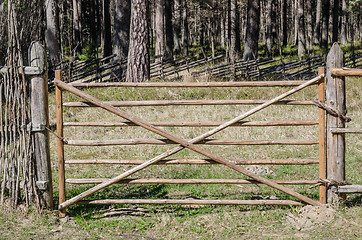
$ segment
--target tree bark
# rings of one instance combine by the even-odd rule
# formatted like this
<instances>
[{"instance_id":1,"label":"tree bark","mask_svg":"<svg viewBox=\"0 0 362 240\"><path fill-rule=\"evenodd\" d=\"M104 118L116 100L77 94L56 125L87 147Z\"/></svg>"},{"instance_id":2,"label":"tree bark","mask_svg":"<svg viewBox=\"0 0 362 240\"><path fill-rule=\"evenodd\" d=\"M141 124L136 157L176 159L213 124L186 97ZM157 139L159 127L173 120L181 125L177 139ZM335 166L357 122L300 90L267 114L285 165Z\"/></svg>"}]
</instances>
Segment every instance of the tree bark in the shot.
<instances>
[{"instance_id":1,"label":"tree bark","mask_svg":"<svg viewBox=\"0 0 362 240\"><path fill-rule=\"evenodd\" d=\"M181 34L181 21L182 23L181 17L182 13L181 0L174 0L174 12L173 31L173 45L174 45L173 49L175 54L179 54L181 51L181 42L180 38Z\"/></svg>"},{"instance_id":2,"label":"tree bark","mask_svg":"<svg viewBox=\"0 0 362 240\"><path fill-rule=\"evenodd\" d=\"M333 23L332 42L338 42L338 35L339 25L338 27L339 21L339 15L340 1L338 0L334 0L333 5L333 14L332 12L333 19Z\"/></svg>"},{"instance_id":3,"label":"tree bark","mask_svg":"<svg viewBox=\"0 0 362 240\"><path fill-rule=\"evenodd\" d=\"M103 55L104 57L109 56L112 54L112 43L111 26L110 7L110 0L103 0L103 32L102 30L103 36L103 47L102 45L103 51Z\"/></svg>"},{"instance_id":4,"label":"tree bark","mask_svg":"<svg viewBox=\"0 0 362 240\"><path fill-rule=\"evenodd\" d=\"M155 0L155 40L156 38L155 45L155 55L162 55L162 57L165 53L164 26L164 1L166 0Z\"/></svg>"},{"instance_id":5,"label":"tree bark","mask_svg":"<svg viewBox=\"0 0 362 240\"><path fill-rule=\"evenodd\" d=\"M59 12L58 7L55 0L46 0L45 5L46 3L46 27L45 38L49 55L49 60L52 66L53 65L59 63L61 58L60 32L59 23Z\"/></svg>"},{"instance_id":6,"label":"tree bark","mask_svg":"<svg viewBox=\"0 0 362 240\"><path fill-rule=\"evenodd\" d=\"M320 38L320 34L321 28L320 30L321 14L321 10L322 0L317 0L316 13L315 23L314 28L313 43L316 44L320 43L321 39Z\"/></svg>"},{"instance_id":7,"label":"tree bark","mask_svg":"<svg viewBox=\"0 0 362 240\"><path fill-rule=\"evenodd\" d=\"M173 0L165 0L165 31L166 39L165 50L165 54L167 59L173 59L173 47L174 49L173 36L172 17L172 8Z\"/></svg>"},{"instance_id":8,"label":"tree bark","mask_svg":"<svg viewBox=\"0 0 362 240\"><path fill-rule=\"evenodd\" d=\"M130 34L129 49L128 59L126 80L129 82L141 82L148 81L150 77L149 47L149 31L147 15L148 9L148 5L147 0L132 0L131 24L130 29L132 30Z\"/></svg>"},{"instance_id":9,"label":"tree bark","mask_svg":"<svg viewBox=\"0 0 362 240\"><path fill-rule=\"evenodd\" d=\"M183 5L182 10L183 8L182 17L182 42L184 55L187 56L188 54L188 37L189 33L188 24L188 10L187 1L185 0L183 0L182 5Z\"/></svg>"},{"instance_id":10,"label":"tree bark","mask_svg":"<svg viewBox=\"0 0 362 240\"><path fill-rule=\"evenodd\" d=\"M81 34L82 30L81 25L81 11L82 13L81 5L81 1L73 0L73 52L74 50L76 54L80 54L81 52L82 47L81 40Z\"/></svg>"},{"instance_id":11,"label":"tree bark","mask_svg":"<svg viewBox=\"0 0 362 240\"><path fill-rule=\"evenodd\" d=\"M301 58L305 55L306 49L305 32L304 13L304 0L298 0L298 9L297 13L298 23L298 57Z\"/></svg>"},{"instance_id":12,"label":"tree bark","mask_svg":"<svg viewBox=\"0 0 362 240\"><path fill-rule=\"evenodd\" d=\"M230 54L231 59L238 59L241 54L240 37L239 22L238 9L238 5L237 0L231 0L230 17L231 22L230 41Z\"/></svg>"},{"instance_id":13,"label":"tree bark","mask_svg":"<svg viewBox=\"0 0 362 240\"><path fill-rule=\"evenodd\" d=\"M113 54L116 54L119 59L126 59L128 56L129 45L130 33L130 28L131 6L131 0L115 0L114 20L113 37Z\"/></svg>"},{"instance_id":14,"label":"tree bark","mask_svg":"<svg viewBox=\"0 0 362 240\"><path fill-rule=\"evenodd\" d=\"M272 55L272 15L271 17L272 13L273 4L274 4L272 0L268 0L266 1L265 12L265 38L266 56L269 57Z\"/></svg>"},{"instance_id":15,"label":"tree bark","mask_svg":"<svg viewBox=\"0 0 362 240\"><path fill-rule=\"evenodd\" d=\"M340 34L341 38L341 42L342 44L346 44L348 40L347 39L347 24L348 26L347 20L347 16L346 11L347 7L346 0L342 0L342 10L341 25Z\"/></svg>"},{"instance_id":16,"label":"tree bark","mask_svg":"<svg viewBox=\"0 0 362 240\"><path fill-rule=\"evenodd\" d=\"M322 0L322 23L321 40L320 45L321 43L321 48L325 51L327 51L328 47L328 43L329 27L329 16L330 4L330 0Z\"/></svg>"},{"instance_id":17,"label":"tree bark","mask_svg":"<svg viewBox=\"0 0 362 240\"><path fill-rule=\"evenodd\" d=\"M287 0L283 0L282 12L283 18L282 28L283 36L282 35L283 46L286 46L288 43L288 18L287 16L288 2Z\"/></svg>"},{"instance_id":18,"label":"tree bark","mask_svg":"<svg viewBox=\"0 0 362 240\"><path fill-rule=\"evenodd\" d=\"M260 11L260 0L248 0L247 20L246 33L243 58L244 60L255 59L258 57L258 41L259 37Z\"/></svg>"}]
</instances>

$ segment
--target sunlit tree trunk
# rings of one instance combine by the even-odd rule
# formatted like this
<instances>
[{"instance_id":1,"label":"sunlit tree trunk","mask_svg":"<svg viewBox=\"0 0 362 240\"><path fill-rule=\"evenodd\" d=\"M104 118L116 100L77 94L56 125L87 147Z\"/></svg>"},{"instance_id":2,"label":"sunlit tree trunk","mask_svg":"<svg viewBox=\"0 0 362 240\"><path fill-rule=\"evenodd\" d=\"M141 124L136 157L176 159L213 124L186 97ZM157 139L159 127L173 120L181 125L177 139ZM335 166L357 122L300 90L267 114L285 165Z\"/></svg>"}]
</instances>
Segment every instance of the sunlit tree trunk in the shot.
<instances>
[{"instance_id":1,"label":"sunlit tree trunk","mask_svg":"<svg viewBox=\"0 0 362 240\"><path fill-rule=\"evenodd\" d=\"M163 56L165 52L164 53L165 48L164 33L164 0L155 0L155 40L156 38L155 45L155 55L161 55Z\"/></svg>"},{"instance_id":2,"label":"sunlit tree trunk","mask_svg":"<svg viewBox=\"0 0 362 240\"><path fill-rule=\"evenodd\" d=\"M82 13L81 1L73 0L73 49L77 54L81 53L82 44L81 43L81 34L82 30L81 21L81 11Z\"/></svg>"},{"instance_id":3,"label":"sunlit tree trunk","mask_svg":"<svg viewBox=\"0 0 362 240\"><path fill-rule=\"evenodd\" d=\"M127 70L126 81L131 82L141 82L148 81L150 77L149 47L149 30L147 17L148 5L147 0L132 0L131 24L130 27L131 30L130 35L129 48Z\"/></svg>"},{"instance_id":4,"label":"sunlit tree trunk","mask_svg":"<svg viewBox=\"0 0 362 240\"><path fill-rule=\"evenodd\" d=\"M49 55L49 60L52 65L57 63L60 61L61 57L60 33L59 22L59 12L56 0L46 0L45 5L46 3L46 27L45 38L48 51ZM0 11L2 12L1 8Z\"/></svg>"},{"instance_id":5,"label":"sunlit tree trunk","mask_svg":"<svg viewBox=\"0 0 362 240\"><path fill-rule=\"evenodd\" d=\"M299 58L301 58L305 55L306 49L305 32L304 13L304 0L298 0L298 9L297 13L298 23L298 54Z\"/></svg>"}]
</instances>

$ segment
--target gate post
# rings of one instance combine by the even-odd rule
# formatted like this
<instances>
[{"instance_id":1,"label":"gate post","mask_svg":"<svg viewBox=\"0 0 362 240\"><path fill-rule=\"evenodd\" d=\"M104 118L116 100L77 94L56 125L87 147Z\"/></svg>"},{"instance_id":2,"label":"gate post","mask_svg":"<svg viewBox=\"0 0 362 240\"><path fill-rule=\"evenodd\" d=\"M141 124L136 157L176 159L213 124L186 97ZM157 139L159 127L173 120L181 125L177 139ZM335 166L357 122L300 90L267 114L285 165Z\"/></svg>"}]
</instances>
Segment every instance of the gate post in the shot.
<instances>
[{"instance_id":1,"label":"gate post","mask_svg":"<svg viewBox=\"0 0 362 240\"><path fill-rule=\"evenodd\" d=\"M333 128L345 128L345 122L338 117L332 115L327 112L327 126L326 133L327 155L327 179L335 181L338 183L345 181L345 138L344 134L332 134ZM336 77L331 75L331 68L342 68L344 64L343 52L337 43L334 43L327 56L326 69L326 104L340 112L342 115L346 114L346 98L344 77ZM327 191L327 197L328 203L336 203L341 201L344 197L343 195L339 195L333 192L337 186L331 186Z\"/></svg>"},{"instance_id":2,"label":"gate post","mask_svg":"<svg viewBox=\"0 0 362 240\"><path fill-rule=\"evenodd\" d=\"M49 134L46 128L49 128L48 93L47 61L45 48L38 42L32 42L29 48L29 66L38 67L40 71L40 75L32 75L30 80L31 96L31 128L34 144L34 152L36 183L37 189L39 190L40 204L41 206L49 209L53 209L53 201L52 180L49 147Z\"/></svg>"}]
</instances>

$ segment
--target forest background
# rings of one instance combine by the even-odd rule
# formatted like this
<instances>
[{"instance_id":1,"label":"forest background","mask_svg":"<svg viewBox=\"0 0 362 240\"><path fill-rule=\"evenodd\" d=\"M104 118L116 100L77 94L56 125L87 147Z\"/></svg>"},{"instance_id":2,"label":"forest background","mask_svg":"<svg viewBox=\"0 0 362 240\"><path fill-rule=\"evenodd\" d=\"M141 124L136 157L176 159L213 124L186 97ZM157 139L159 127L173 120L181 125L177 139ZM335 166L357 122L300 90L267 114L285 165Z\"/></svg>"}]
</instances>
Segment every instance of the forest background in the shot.
<instances>
[{"instance_id":1,"label":"forest background","mask_svg":"<svg viewBox=\"0 0 362 240\"><path fill-rule=\"evenodd\" d=\"M128 76L128 81L145 81L149 79L149 58L155 56L163 56L168 59L193 54L204 50L213 55L220 51L226 54L228 60L241 58L245 60L265 57L298 54L299 59L317 51L326 52L330 43L337 42L344 44L350 43L355 48L359 48L362 37L362 0L356 0L256 0L132 0L72 0L33 0L29 1L17 1L20 42L25 53L31 41L40 40L47 46L50 65L55 65L63 60L80 58L81 60L115 54L121 59L129 59L128 66L135 66L143 72ZM4 65L7 47L7 1L0 0L0 57L0 65Z\"/></svg>"}]
</instances>

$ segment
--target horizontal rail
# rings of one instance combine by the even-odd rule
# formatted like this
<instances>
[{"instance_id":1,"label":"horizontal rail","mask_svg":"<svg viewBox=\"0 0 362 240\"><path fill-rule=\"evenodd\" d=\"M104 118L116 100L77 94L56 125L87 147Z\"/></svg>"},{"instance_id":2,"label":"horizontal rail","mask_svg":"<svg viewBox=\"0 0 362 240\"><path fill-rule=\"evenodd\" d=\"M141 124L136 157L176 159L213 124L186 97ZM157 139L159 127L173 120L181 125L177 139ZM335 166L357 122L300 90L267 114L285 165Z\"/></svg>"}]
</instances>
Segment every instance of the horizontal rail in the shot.
<instances>
[{"instance_id":1,"label":"horizontal rail","mask_svg":"<svg viewBox=\"0 0 362 240\"><path fill-rule=\"evenodd\" d=\"M250 179L166 179L150 178L145 179L124 179L118 182L118 184L259 184L260 182ZM110 179L103 178L91 179L87 179L66 179L66 183L71 184L100 184ZM318 180L274 180L276 183L286 185L307 185L318 184Z\"/></svg>"},{"instance_id":2,"label":"horizontal rail","mask_svg":"<svg viewBox=\"0 0 362 240\"><path fill-rule=\"evenodd\" d=\"M142 83L120 82L96 83L70 83L74 87L87 87L85 88L94 87L158 87L216 87L279 87L294 86L298 86L308 81L303 81L299 80L297 81L256 81L250 82L252 81L238 82L152 82Z\"/></svg>"},{"instance_id":3,"label":"horizontal rail","mask_svg":"<svg viewBox=\"0 0 362 240\"><path fill-rule=\"evenodd\" d=\"M349 133L358 134L362 134L362 129L357 129L341 128L331 128L331 133L334 134L340 134Z\"/></svg>"},{"instance_id":4,"label":"horizontal rail","mask_svg":"<svg viewBox=\"0 0 362 240\"><path fill-rule=\"evenodd\" d=\"M310 120L287 120L283 121L241 121L231 125L235 127L246 127L251 126L255 127L280 126L301 126L318 125L318 121ZM218 126L224 123L222 122L203 122L199 121L197 122L151 122L149 123L155 126L172 127L209 127ZM100 127L119 127L134 126L138 126L131 122L64 122L64 126Z\"/></svg>"},{"instance_id":5,"label":"horizontal rail","mask_svg":"<svg viewBox=\"0 0 362 240\"><path fill-rule=\"evenodd\" d=\"M42 70L38 67L27 66L23 68L24 70L24 74L27 75L41 75L44 71ZM1 73L7 73L10 68L8 67L1 67L0 70ZM21 72L22 74L22 69L20 66L18 70L20 74Z\"/></svg>"},{"instance_id":6,"label":"horizontal rail","mask_svg":"<svg viewBox=\"0 0 362 240\"><path fill-rule=\"evenodd\" d=\"M342 186L337 186L335 190L334 191L334 192L341 193L362 193L362 185L346 185Z\"/></svg>"},{"instance_id":7,"label":"horizontal rail","mask_svg":"<svg viewBox=\"0 0 362 240\"><path fill-rule=\"evenodd\" d=\"M352 68L332 68L331 70L331 74L334 76L357 76L362 77L362 69Z\"/></svg>"},{"instance_id":8,"label":"horizontal rail","mask_svg":"<svg viewBox=\"0 0 362 240\"><path fill-rule=\"evenodd\" d=\"M190 205L273 205L302 206L303 204L299 202L295 201L287 200L205 200L183 199L106 199L104 200L81 200L75 203L78 204L167 204Z\"/></svg>"},{"instance_id":9,"label":"horizontal rail","mask_svg":"<svg viewBox=\"0 0 362 240\"><path fill-rule=\"evenodd\" d=\"M235 160L229 160L237 165L269 165L267 164L276 165L299 165L318 164L320 160L310 159L254 159L248 160L239 159ZM146 162L146 160L130 160L108 159L76 159L74 160L66 160L64 164L109 164L132 165L138 165L142 164ZM171 165L192 164L196 164L200 165L207 164L219 164L219 163L210 159L166 159L158 162L153 165Z\"/></svg>"},{"instance_id":10,"label":"horizontal rail","mask_svg":"<svg viewBox=\"0 0 362 240\"><path fill-rule=\"evenodd\" d=\"M256 105L263 104L267 102L267 100L151 100L147 101L109 101L103 102L114 107L128 107L149 106L163 106L186 105ZM315 105L314 101L308 101L286 100L281 100L272 104L279 105ZM90 102L67 102L62 105L68 107L98 107Z\"/></svg>"},{"instance_id":11,"label":"horizontal rail","mask_svg":"<svg viewBox=\"0 0 362 240\"><path fill-rule=\"evenodd\" d=\"M178 144L168 139L144 139L138 138L136 139L124 139L102 140L66 140L65 144L73 146L102 146L123 145L157 145ZM309 140L248 140L235 140L221 139L223 140L215 139L206 139L196 143L196 144L215 145L312 145L319 144L319 141Z\"/></svg>"}]
</instances>

